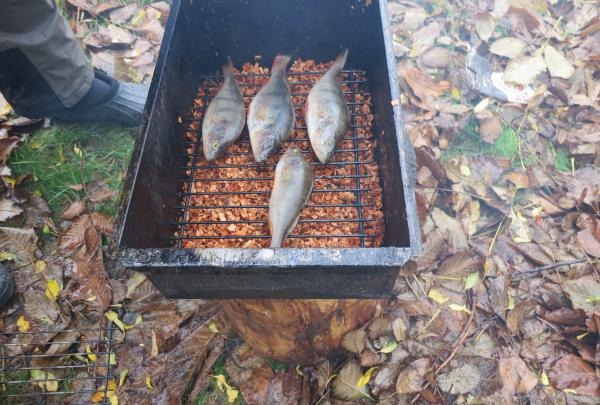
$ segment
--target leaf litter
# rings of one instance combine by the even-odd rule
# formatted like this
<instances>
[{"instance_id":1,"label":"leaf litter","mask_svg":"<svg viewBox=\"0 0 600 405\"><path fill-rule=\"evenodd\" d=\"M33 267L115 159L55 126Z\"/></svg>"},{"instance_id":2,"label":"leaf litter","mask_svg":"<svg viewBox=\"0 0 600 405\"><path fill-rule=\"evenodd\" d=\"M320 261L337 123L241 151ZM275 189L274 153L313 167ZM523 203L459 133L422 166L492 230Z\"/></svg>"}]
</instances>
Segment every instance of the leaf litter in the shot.
<instances>
[{"instance_id":1,"label":"leaf litter","mask_svg":"<svg viewBox=\"0 0 600 405\"><path fill-rule=\"evenodd\" d=\"M61 215L68 225L55 229L42 208L33 217L23 210L40 197L32 195L23 198L6 162L34 122L11 119L10 106L0 102L0 167L4 185L0 206L0 252L14 275L20 299L3 312L2 324L7 331L55 330L41 341L22 340L31 347L49 344L46 354L69 350L57 343L68 328L94 325L110 312L109 305L126 305L114 320L128 325L115 342L117 372L124 376L114 391L121 403L175 403L188 394L192 382L194 394L211 393L227 403L238 389L248 403L369 403L371 397L380 403L442 403L449 395L459 403L482 402L511 403L592 403L600 394L598 340L600 329L600 177L599 94L600 27L597 8L587 2L527 2L512 0L422 3L392 0L389 4L406 127L418 157L417 195L424 203L420 210L425 251L409 277L402 274L396 282L394 298L371 323L347 334L342 342L346 353L340 361L274 372L268 361L243 344L224 348L227 325L222 324L214 303L165 300L142 275L108 268L103 253L104 237L111 235L112 221L88 205L114 197L104 183L79 184L86 200L74 201ZM120 77L149 84L170 6L167 2L132 3L68 0L69 6L85 14L73 13L72 22L98 65ZM38 233L47 228L57 230L61 255L54 262L47 255ZM43 375L43 389L52 391L54 376ZM474 76L488 84L483 87L472 80ZM316 389L303 389L312 380ZM226 367L218 366L224 356Z\"/></svg>"}]
</instances>

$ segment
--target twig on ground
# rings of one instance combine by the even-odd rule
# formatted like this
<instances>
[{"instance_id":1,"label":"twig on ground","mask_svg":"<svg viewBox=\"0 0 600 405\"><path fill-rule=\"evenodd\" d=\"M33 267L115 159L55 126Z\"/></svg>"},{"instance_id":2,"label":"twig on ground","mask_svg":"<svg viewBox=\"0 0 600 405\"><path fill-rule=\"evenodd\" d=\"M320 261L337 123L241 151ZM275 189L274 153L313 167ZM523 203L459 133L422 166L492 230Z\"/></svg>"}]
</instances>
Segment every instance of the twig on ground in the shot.
<instances>
[{"instance_id":1,"label":"twig on ground","mask_svg":"<svg viewBox=\"0 0 600 405\"><path fill-rule=\"evenodd\" d=\"M444 362L438 367L436 369L433 374L435 378L450 362L455 356L462 346L467 337L469 336L472 323L473 323L476 310L475 303L470 315L464 328L454 346L451 352ZM422 393L418 393L411 401L411 404L414 404L420 397ZM431 386L431 381L427 381L427 383L423 386L421 391L425 390Z\"/></svg>"},{"instance_id":2,"label":"twig on ground","mask_svg":"<svg viewBox=\"0 0 600 405\"><path fill-rule=\"evenodd\" d=\"M559 262L538 267L520 271L518 271L512 276L513 281L517 281L536 275L541 272L552 270L560 267L586 263L592 264L598 262L598 260L590 260L587 258L583 259L577 259Z\"/></svg>"}]
</instances>

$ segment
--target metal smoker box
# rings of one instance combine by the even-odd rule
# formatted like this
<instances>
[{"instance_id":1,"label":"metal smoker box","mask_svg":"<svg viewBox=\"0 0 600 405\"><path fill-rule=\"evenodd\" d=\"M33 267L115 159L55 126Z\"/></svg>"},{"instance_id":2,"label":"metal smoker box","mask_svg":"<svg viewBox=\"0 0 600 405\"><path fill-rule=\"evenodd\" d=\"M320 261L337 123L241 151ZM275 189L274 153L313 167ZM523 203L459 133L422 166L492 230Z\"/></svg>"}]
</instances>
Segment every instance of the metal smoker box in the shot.
<instances>
[{"instance_id":1,"label":"metal smoker box","mask_svg":"<svg viewBox=\"0 0 600 405\"><path fill-rule=\"evenodd\" d=\"M117 223L116 245L121 264L145 273L164 295L170 298L353 298L384 297L390 294L400 267L422 251L414 192L414 154L403 125L390 29L385 0L366 1L359 0L174 0L153 78L140 135L137 141L125 185L125 191ZM382 247L332 248L206 248L186 249L172 242L177 230L178 207L181 203L181 178L188 163L186 154L185 123L191 119L190 108L204 77L214 77L228 55L239 66L261 54L263 61L271 61L278 52L285 52L300 58L323 62L332 60L344 46L350 50L347 68L365 71L372 100L373 121L372 127L381 182L385 230Z\"/></svg>"}]
</instances>

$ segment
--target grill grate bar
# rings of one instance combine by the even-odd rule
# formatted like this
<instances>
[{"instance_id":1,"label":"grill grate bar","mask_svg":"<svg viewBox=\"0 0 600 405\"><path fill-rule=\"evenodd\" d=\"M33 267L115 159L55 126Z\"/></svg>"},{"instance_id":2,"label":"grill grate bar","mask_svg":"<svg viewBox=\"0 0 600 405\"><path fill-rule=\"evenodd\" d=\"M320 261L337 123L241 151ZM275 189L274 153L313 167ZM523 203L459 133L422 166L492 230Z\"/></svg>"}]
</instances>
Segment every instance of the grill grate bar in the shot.
<instances>
[{"instance_id":1,"label":"grill grate bar","mask_svg":"<svg viewBox=\"0 0 600 405\"><path fill-rule=\"evenodd\" d=\"M222 235L218 236L210 235L205 236L189 235L183 236L170 236L169 239L176 240L186 239L197 240L224 240L233 239L238 240L256 239L270 239L272 235ZM327 234L323 235L315 234L290 234L287 238L298 239L323 238L376 238L378 235L364 234Z\"/></svg>"},{"instance_id":2,"label":"grill grate bar","mask_svg":"<svg viewBox=\"0 0 600 405\"><path fill-rule=\"evenodd\" d=\"M39 354L21 355L17 358L24 359L47 358L64 357L64 354L58 353L60 354ZM74 355L87 356L88 353L84 352L75 352L73 353L69 353L69 355ZM16 358L13 356L0 356L0 360L6 360ZM104 352L94 352L94 354L100 355L109 354L111 352Z\"/></svg>"},{"instance_id":3,"label":"grill grate bar","mask_svg":"<svg viewBox=\"0 0 600 405\"><path fill-rule=\"evenodd\" d=\"M269 222L266 220L226 220L224 221L188 221L187 224L192 225L219 225L242 224L265 224ZM330 218L325 219L300 219L297 223L331 223L346 222L350 223L357 222L371 222L377 220L373 218L365 218L361 219L353 218L344 219ZM175 225L180 224L177 222L175 222L170 225Z\"/></svg>"},{"instance_id":4,"label":"grill grate bar","mask_svg":"<svg viewBox=\"0 0 600 405\"><path fill-rule=\"evenodd\" d=\"M200 91L192 108L192 118L184 130L187 164L178 167L186 175L176 181L181 184L181 192L174 193L182 203L168 208L178 211L177 219L170 224L177 229L175 236L168 237L178 249L188 240L263 240L269 238L266 214L271 190L266 188L264 182L272 184L276 163L286 149L284 145L266 165L255 162L247 132L226 155L215 162L206 162L202 153L201 124L207 106L219 89L223 79L221 75L209 75L202 78ZM372 143L374 138L369 121L372 113L363 107L369 99L364 72L347 70L340 76L351 119L349 129L335 153L334 161L323 164L317 161L309 144L304 121L304 104L310 88L323 73L319 72L300 72L288 74L298 121L293 134L286 144L298 147L315 170L315 188L306 209L317 209L316 219L306 217L298 221L300 227L289 238L347 238L355 246L366 247L365 240L373 241L372 223L381 219L371 214L371 209L378 206L362 196L379 190L366 180L372 177L368 169L376 164L372 154ZM234 74L243 93L246 106L264 83L269 74ZM219 242L207 242L185 247L220 247ZM228 229L230 233L234 230L241 235L226 234L222 224L228 227L241 226ZM260 186L254 186L253 182L263 182ZM244 243L243 247L258 245ZM328 227L328 223L340 225Z\"/></svg>"}]
</instances>

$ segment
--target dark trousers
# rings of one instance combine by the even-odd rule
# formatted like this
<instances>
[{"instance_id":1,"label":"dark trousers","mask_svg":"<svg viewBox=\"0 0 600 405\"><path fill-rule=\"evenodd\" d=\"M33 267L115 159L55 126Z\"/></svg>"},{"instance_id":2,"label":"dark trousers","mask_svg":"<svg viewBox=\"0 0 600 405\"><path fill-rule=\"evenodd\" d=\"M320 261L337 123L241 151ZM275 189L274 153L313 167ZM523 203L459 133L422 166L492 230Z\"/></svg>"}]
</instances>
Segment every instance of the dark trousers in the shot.
<instances>
[{"instance_id":1,"label":"dark trousers","mask_svg":"<svg viewBox=\"0 0 600 405\"><path fill-rule=\"evenodd\" d=\"M67 22L60 13L53 0L0 0L0 91L17 112L35 108L51 98L58 98L65 107L71 107L83 98L90 88L94 77L93 69Z\"/></svg>"}]
</instances>

